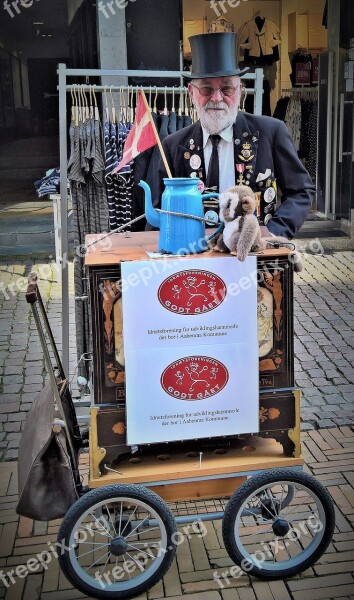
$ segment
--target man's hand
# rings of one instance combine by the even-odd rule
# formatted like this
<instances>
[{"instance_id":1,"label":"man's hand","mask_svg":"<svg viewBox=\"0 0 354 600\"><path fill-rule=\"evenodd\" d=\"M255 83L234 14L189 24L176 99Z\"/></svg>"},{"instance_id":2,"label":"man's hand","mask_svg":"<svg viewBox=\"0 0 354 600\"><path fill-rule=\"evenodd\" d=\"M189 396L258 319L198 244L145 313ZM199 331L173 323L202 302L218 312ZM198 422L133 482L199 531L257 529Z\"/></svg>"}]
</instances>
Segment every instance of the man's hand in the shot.
<instances>
[{"instance_id":1,"label":"man's hand","mask_svg":"<svg viewBox=\"0 0 354 600\"><path fill-rule=\"evenodd\" d=\"M266 226L260 226L261 232L261 238L278 237L271 233Z\"/></svg>"}]
</instances>

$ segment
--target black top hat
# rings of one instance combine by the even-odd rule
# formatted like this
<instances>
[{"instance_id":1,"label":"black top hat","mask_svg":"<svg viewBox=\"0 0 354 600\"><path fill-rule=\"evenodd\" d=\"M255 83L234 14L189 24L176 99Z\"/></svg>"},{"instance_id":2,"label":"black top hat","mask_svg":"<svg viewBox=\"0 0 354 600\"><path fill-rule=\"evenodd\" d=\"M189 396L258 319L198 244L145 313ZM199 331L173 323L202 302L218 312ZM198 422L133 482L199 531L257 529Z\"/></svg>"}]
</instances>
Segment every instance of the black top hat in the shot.
<instances>
[{"instance_id":1,"label":"black top hat","mask_svg":"<svg viewBox=\"0 0 354 600\"><path fill-rule=\"evenodd\" d=\"M229 32L221 32L217 33L203 34L193 36L189 38L192 54L192 72L182 72L183 78L190 79L205 78L210 77L239 76L250 68L239 69L236 52L237 38L237 34Z\"/></svg>"}]
</instances>

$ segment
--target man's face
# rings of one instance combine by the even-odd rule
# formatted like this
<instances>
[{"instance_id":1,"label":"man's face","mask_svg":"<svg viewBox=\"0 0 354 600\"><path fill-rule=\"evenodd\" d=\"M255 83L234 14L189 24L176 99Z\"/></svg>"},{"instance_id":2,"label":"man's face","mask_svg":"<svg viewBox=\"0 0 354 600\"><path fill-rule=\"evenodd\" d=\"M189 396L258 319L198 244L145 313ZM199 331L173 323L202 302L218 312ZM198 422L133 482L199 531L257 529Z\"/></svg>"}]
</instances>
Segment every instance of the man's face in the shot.
<instances>
[{"instance_id":1,"label":"man's face","mask_svg":"<svg viewBox=\"0 0 354 600\"><path fill-rule=\"evenodd\" d=\"M236 76L230 77L220 77L201 79L196 79L189 83L188 87L189 93L196 110L201 123L210 134L215 134L219 133L233 123L236 118L240 101L241 89L241 82L240 78ZM230 96L223 95L220 89L226 86L235 88L235 94ZM200 88L213 88L213 93L208 96L201 95Z\"/></svg>"}]
</instances>

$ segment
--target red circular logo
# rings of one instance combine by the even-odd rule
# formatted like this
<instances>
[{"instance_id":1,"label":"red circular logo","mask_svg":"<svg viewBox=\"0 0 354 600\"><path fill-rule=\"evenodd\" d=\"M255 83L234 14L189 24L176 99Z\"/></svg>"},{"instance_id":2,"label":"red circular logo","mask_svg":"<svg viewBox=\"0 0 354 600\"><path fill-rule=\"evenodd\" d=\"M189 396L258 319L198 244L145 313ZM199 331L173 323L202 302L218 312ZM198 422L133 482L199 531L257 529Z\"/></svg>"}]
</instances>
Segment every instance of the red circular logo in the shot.
<instances>
[{"instance_id":1,"label":"red circular logo","mask_svg":"<svg viewBox=\"0 0 354 600\"><path fill-rule=\"evenodd\" d=\"M161 384L165 392L176 399L187 400L200 400L205 399L217 394L224 388L228 381L229 377L227 368L219 361L213 358L204 356L191 356L181 358L170 364L163 372L161 378Z\"/></svg>"},{"instance_id":2,"label":"red circular logo","mask_svg":"<svg viewBox=\"0 0 354 600\"><path fill-rule=\"evenodd\" d=\"M193 315L206 313L214 309L222 303L226 295L226 286L223 280L213 273L201 270L185 270L170 276L161 283L158 292L158 298L163 307L172 312L185 315Z\"/></svg>"}]
</instances>

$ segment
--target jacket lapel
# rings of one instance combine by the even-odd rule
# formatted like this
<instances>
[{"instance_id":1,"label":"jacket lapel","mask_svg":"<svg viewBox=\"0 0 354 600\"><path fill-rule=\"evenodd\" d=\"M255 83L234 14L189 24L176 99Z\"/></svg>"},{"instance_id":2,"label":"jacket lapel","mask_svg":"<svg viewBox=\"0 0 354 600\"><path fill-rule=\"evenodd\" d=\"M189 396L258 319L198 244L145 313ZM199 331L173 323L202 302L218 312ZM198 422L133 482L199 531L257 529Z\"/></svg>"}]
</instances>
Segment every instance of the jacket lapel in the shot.
<instances>
[{"instance_id":1,"label":"jacket lapel","mask_svg":"<svg viewBox=\"0 0 354 600\"><path fill-rule=\"evenodd\" d=\"M235 180L236 185L248 185L253 189L254 189L256 178L256 162L258 146L259 132L251 130L242 112L240 111L237 116L236 122L234 125L234 131L233 135L234 139Z\"/></svg>"}]
</instances>

